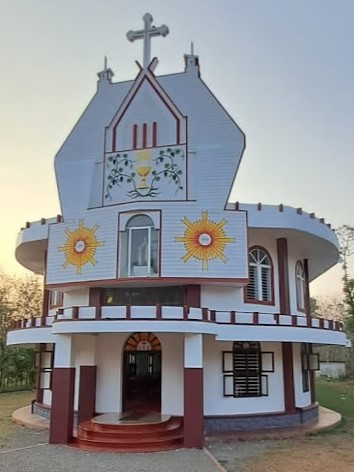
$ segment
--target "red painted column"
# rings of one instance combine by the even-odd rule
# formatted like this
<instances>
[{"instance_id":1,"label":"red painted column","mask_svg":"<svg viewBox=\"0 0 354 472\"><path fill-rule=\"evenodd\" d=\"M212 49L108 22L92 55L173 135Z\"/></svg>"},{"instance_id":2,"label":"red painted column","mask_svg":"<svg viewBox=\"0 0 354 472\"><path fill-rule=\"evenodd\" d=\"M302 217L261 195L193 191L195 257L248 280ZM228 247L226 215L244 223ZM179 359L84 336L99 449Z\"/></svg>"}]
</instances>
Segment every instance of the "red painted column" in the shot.
<instances>
[{"instance_id":1,"label":"red painted column","mask_svg":"<svg viewBox=\"0 0 354 472\"><path fill-rule=\"evenodd\" d=\"M74 400L75 368L69 367L54 367L52 374L52 400L50 426L49 441L52 444L67 444L71 441L73 432Z\"/></svg>"},{"instance_id":2,"label":"red painted column","mask_svg":"<svg viewBox=\"0 0 354 472\"><path fill-rule=\"evenodd\" d=\"M203 338L201 334L185 334L184 343L184 447L189 448L202 448L204 440L204 422L203 391L203 349L202 351Z\"/></svg>"},{"instance_id":3,"label":"red painted column","mask_svg":"<svg viewBox=\"0 0 354 472\"><path fill-rule=\"evenodd\" d=\"M97 366L80 366L79 398L78 401L78 425L84 421L89 420L95 415L96 389L96 378Z\"/></svg>"},{"instance_id":4,"label":"red painted column","mask_svg":"<svg viewBox=\"0 0 354 472\"><path fill-rule=\"evenodd\" d=\"M293 412L296 410L295 403L294 379L293 374L293 351L291 342L283 342L282 345L283 369L284 391L284 396L285 412Z\"/></svg>"},{"instance_id":5,"label":"red painted column","mask_svg":"<svg viewBox=\"0 0 354 472\"><path fill-rule=\"evenodd\" d=\"M280 310L280 314L291 314L290 305L289 281L288 258L287 238L277 238L277 248L278 268L279 288Z\"/></svg>"},{"instance_id":6,"label":"red painted column","mask_svg":"<svg viewBox=\"0 0 354 472\"><path fill-rule=\"evenodd\" d=\"M202 449L204 440L203 413L203 368L185 368L184 371L184 448L197 448Z\"/></svg>"},{"instance_id":7,"label":"red painted column","mask_svg":"<svg viewBox=\"0 0 354 472\"><path fill-rule=\"evenodd\" d=\"M288 260L288 255L287 238L278 238L277 241L278 276L279 280L279 291L280 313L289 315L291 314L290 303L289 277ZM292 343L286 342L282 344L283 373L284 387L284 394L285 412L292 412L296 411L295 402L294 375L293 374L293 354Z\"/></svg>"},{"instance_id":8,"label":"red painted column","mask_svg":"<svg viewBox=\"0 0 354 472\"><path fill-rule=\"evenodd\" d=\"M186 285L184 288L184 305L191 307L199 308L201 306L200 293L200 285Z\"/></svg>"}]
</instances>

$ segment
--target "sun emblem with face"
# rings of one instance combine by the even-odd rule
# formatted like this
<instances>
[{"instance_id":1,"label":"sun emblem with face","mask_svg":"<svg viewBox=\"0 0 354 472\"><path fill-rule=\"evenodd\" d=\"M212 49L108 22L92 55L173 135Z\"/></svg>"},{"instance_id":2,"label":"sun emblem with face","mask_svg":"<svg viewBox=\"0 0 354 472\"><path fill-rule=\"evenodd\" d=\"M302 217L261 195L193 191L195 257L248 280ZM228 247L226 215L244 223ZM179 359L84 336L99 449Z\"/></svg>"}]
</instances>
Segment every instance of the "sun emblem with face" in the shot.
<instances>
[{"instance_id":1,"label":"sun emblem with face","mask_svg":"<svg viewBox=\"0 0 354 472\"><path fill-rule=\"evenodd\" d=\"M235 242L235 238L226 236L223 228L227 222L224 218L218 223L208 220L208 211L202 210L202 219L192 222L185 216L182 221L185 224L186 228L183 236L175 236L175 242L183 242L187 252L185 254L182 259L185 264L191 257L202 261L202 271L208 270L208 261L218 258L225 263L228 259L223 253L227 243Z\"/></svg>"},{"instance_id":2,"label":"sun emblem with face","mask_svg":"<svg viewBox=\"0 0 354 472\"><path fill-rule=\"evenodd\" d=\"M58 251L64 253L66 259L63 265L65 269L68 265L72 265L76 266L76 275L81 274L83 266L88 263L96 266L96 261L94 257L97 247L103 246L104 242L98 241L95 234L99 226L97 224L90 228L84 226L84 221L80 220L77 228L72 231L66 228L65 232L67 237L64 245L58 247Z\"/></svg>"}]
</instances>

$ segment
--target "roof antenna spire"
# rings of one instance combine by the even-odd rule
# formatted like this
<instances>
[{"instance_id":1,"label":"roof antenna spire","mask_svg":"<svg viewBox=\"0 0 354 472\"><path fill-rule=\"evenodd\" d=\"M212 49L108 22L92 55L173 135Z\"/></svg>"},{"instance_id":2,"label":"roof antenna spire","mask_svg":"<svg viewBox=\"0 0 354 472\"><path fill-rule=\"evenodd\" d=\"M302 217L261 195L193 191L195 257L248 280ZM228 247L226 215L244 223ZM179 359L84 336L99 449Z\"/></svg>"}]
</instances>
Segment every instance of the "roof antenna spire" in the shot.
<instances>
[{"instance_id":1,"label":"roof antenna spire","mask_svg":"<svg viewBox=\"0 0 354 472\"><path fill-rule=\"evenodd\" d=\"M191 55L194 55L194 44L192 40L191 45Z\"/></svg>"},{"instance_id":2,"label":"roof antenna spire","mask_svg":"<svg viewBox=\"0 0 354 472\"><path fill-rule=\"evenodd\" d=\"M107 61L107 57L105 54L104 59L104 70L107 70L107 64L108 66Z\"/></svg>"}]
</instances>

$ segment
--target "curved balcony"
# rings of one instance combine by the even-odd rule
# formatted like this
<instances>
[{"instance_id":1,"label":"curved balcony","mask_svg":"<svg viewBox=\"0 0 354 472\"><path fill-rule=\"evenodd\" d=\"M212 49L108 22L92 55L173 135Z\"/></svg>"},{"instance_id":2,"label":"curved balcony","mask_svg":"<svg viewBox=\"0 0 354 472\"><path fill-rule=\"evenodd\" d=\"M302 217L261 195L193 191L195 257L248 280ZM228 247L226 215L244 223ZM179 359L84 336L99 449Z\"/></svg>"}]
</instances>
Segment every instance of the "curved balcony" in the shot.
<instances>
[{"instance_id":1,"label":"curved balcony","mask_svg":"<svg viewBox=\"0 0 354 472\"><path fill-rule=\"evenodd\" d=\"M51 337L56 334L106 333L140 331L169 332L179 333L194 332L215 335L217 340L247 340L293 342L304 342L349 345L344 332L342 323L326 319L276 313L247 312L243 311L217 311L206 308L196 308L185 306L128 306L74 306L58 310L57 314L53 317L33 318L29 320L19 320L14 322L8 335L8 344L15 344L27 342L35 342L33 336L26 336L25 333L45 329Z\"/></svg>"},{"instance_id":2,"label":"curved balcony","mask_svg":"<svg viewBox=\"0 0 354 472\"><path fill-rule=\"evenodd\" d=\"M227 204L227 209L246 211L249 231L258 236L261 241L265 235L270 236L275 239L280 238L287 238L288 242L299 251L303 258L308 258L311 262L309 265L309 281L313 280L337 263L339 259L339 249L337 237L330 224L327 224L324 219L316 217L314 213L308 213L299 208L282 205L251 204L235 202Z\"/></svg>"},{"instance_id":3,"label":"curved balcony","mask_svg":"<svg viewBox=\"0 0 354 472\"><path fill-rule=\"evenodd\" d=\"M25 227L21 229L17 237L15 255L18 262L29 270L39 274L44 274L45 266L45 252L47 248L49 226L62 221L61 215L57 215L56 217L48 218L41 218L40 220L32 222L26 222Z\"/></svg>"}]
</instances>

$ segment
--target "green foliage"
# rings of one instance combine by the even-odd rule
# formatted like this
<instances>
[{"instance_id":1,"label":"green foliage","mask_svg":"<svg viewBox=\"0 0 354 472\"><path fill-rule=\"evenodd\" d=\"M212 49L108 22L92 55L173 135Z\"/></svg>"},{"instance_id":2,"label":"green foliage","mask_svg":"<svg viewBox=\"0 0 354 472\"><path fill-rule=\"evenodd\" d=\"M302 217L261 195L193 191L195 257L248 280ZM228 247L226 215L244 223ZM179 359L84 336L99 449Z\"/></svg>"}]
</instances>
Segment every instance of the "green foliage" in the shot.
<instances>
[{"instance_id":1,"label":"green foliage","mask_svg":"<svg viewBox=\"0 0 354 472\"><path fill-rule=\"evenodd\" d=\"M18 318L26 318L37 317L41 315L42 297L41 283L39 278L35 276L28 276L20 278L13 277L0 273L0 391L26 386L32 386L34 382L34 350L30 349L6 347L6 335L12 321Z\"/></svg>"}]
</instances>

